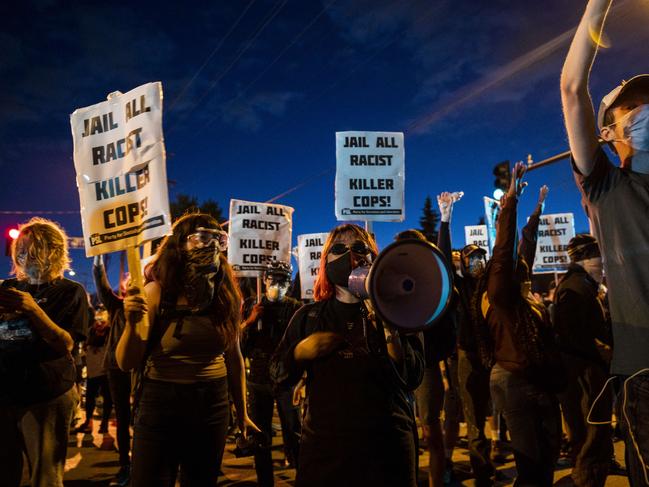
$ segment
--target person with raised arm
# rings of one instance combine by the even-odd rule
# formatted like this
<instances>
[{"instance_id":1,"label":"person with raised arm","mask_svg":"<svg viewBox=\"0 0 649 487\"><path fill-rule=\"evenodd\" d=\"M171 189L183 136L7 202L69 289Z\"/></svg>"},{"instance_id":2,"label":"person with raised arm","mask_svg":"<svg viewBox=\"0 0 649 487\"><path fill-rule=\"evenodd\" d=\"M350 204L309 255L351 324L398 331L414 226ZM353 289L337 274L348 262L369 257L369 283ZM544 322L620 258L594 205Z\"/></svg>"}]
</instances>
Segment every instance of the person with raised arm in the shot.
<instances>
[{"instance_id":1,"label":"person with raised arm","mask_svg":"<svg viewBox=\"0 0 649 487\"><path fill-rule=\"evenodd\" d=\"M621 403L624 409L619 416L622 421L628 462L627 467L632 486L649 484L649 434L649 355L649 214L646 210L649 206L649 75L641 74L621 83L603 98L595 115L589 92L589 79L603 27L613 0L590 0L576 32L566 58L561 76L561 94L566 127L572 154L572 166L576 183L582 194L582 200L603 257L607 285L614 343L611 372L623 379ZM614 165L598 142L598 135L619 158L620 166Z\"/></svg>"}]
</instances>

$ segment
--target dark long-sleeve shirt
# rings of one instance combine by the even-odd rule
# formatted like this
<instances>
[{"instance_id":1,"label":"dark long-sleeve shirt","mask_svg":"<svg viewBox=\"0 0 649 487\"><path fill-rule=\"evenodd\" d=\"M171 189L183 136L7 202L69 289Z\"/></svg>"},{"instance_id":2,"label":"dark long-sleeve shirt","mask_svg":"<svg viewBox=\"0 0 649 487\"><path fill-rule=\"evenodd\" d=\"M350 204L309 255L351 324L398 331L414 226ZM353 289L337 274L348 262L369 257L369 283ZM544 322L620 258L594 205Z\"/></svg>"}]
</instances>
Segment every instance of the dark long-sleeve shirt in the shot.
<instances>
[{"instance_id":1,"label":"dark long-sleeve shirt","mask_svg":"<svg viewBox=\"0 0 649 487\"><path fill-rule=\"evenodd\" d=\"M104 265L93 265L93 276L98 298L104 305L109 314L110 328L106 346L106 354L104 358L104 367L112 369L118 369L115 353L116 348L126 323L125 318L122 299L115 294L112 289L108 280Z\"/></svg>"},{"instance_id":2,"label":"dark long-sleeve shirt","mask_svg":"<svg viewBox=\"0 0 649 487\"><path fill-rule=\"evenodd\" d=\"M487 291L490 307L487 318L494 345L494 360L505 369L512 371L519 371L525 369L528 365L528 361L523 352L518 345L514 333L514 325L516 321L516 307L521 299L519 284L515 281L515 252L517 208L517 199L513 197L508 197L501 209L501 213L498 224L496 242L494 246L492 259L488 277Z\"/></svg>"},{"instance_id":3,"label":"dark long-sleeve shirt","mask_svg":"<svg viewBox=\"0 0 649 487\"><path fill-rule=\"evenodd\" d=\"M596 339L608 345L612 345L612 341L610 321L601 300L598 295L598 285L580 265L572 264L559 284L555 293L555 314L554 325L561 351L571 355L575 355L599 364L608 369L608 366L601 357L596 346Z\"/></svg>"}]
</instances>

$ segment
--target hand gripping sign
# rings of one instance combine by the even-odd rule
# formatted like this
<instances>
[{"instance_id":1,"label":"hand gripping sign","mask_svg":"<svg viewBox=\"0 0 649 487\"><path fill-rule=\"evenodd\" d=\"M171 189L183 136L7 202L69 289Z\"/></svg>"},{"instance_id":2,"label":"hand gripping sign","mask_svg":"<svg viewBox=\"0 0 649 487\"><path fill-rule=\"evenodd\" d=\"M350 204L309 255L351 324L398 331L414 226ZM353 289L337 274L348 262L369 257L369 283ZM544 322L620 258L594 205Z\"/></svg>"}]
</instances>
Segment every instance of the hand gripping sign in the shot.
<instances>
[{"instance_id":1,"label":"hand gripping sign","mask_svg":"<svg viewBox=\"0 0 649 487\"><path fill-rule=\"evenodd\" d=\"M125 249L165 235L170 232L170 216L168 199L164 144L162 130L162 89L160 82L144 84L124 94L118 93L110 95L108 100L91 106L75 110L70 117L74 146L74 161L80 200L82 223L86 255L91 256Z\"/></svg>"},{"instance_id":2,"label":"hand gripping sign","mask_svg":"<svg viewBox=\"0 0 649 487\"><path fill-rule=\"evenodd\" d=\"M260 277L270 262L277 261L290 262L291 252L292 220L293 208L281 205L251 202L240 200L232 199L230 203L229 238L228 260L237 276L244 277Z\"/></svg>"},{"instance_id":3,"label":"hand gripping sign","mask_svg":"<svg viewBox=\"0 0 649 487\"><path fill-rule=\"evenodd\" d=\"M336 170L335 197L335 211L337 220L392 221L403 221L405 217L404 196L405 171L404 160L404 147L403 132L336 132Z\"/></svg>"}]
</instances>

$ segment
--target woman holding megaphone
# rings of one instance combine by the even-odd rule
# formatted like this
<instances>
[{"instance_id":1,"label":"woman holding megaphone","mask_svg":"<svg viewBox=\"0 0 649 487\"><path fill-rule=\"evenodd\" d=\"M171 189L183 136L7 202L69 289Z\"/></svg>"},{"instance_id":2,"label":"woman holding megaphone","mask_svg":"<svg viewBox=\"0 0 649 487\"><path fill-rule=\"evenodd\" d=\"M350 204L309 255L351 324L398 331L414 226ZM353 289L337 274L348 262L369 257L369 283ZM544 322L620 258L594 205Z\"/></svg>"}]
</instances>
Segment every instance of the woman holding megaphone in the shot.
<instances>
[{"instance_id":1,"label":"woman holding megaphone","mask_svg":"<svg viewBox=\"0 0 649 487\"><path fill-rule=\"evenodd\" d=\"M377 319L368 301L362 301L348 290L348 280L353 268L371 263L378 253L376 243L370 234L357 225L343 224L332 230L323 248L320 268L314 291L316 302L302 307L293 317L271 363L271 376L277 385L295 385L306 371L307 404L302 433L296 480L296 487L339 486L416 486L416 431L413 412L407 397L421 382L424 367L422 345L415 335L405 336Z\"/></svg>"}]
</instances>

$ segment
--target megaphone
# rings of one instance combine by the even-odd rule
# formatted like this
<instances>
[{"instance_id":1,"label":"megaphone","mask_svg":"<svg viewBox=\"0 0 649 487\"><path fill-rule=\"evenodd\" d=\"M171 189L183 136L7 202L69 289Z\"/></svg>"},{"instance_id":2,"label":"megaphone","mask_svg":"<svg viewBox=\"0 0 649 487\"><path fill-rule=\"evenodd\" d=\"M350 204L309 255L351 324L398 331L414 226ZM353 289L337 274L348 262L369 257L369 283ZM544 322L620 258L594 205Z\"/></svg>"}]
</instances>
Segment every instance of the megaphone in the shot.
<instances>
[{"instance_id":1,"label":"megaphone","mask_svg":"<svg viewBox=\"0 0 649 487\"><path fill-rule=\"evenodd\" d=\"M432 327L444 314L450 303L453 288L451 271L442 252L435 246L427 241L416 239L407 239L392 243L381 252L370 266L363 266L355 268L349 277L348 288L353 294L362 299L369 298L379 318L385 322L405 332L418 332Z\"/></svg>"}]
</instances>

